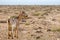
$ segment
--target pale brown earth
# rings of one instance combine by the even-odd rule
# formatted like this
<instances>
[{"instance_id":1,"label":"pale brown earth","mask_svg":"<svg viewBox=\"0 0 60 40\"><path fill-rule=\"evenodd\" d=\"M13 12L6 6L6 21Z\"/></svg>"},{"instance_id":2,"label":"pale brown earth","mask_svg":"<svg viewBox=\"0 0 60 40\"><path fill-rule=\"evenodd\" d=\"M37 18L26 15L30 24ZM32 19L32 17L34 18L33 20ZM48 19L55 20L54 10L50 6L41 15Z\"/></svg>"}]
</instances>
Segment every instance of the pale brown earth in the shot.
<instances>
[{"instance_id":1,"label":"pale brown earth","mask_svg":"<svg viewBox=\"0 0 60 40\"><path fill-rule=\"evenodd\" d=\"M19 33L18 32L19 38L18 39L14 38L15 39L7 39L8 36L7 35L8 30L7 29L8 26L7 23L0 23L0 40L60 40L60 6L6 6L8 5L4 6L0 5L0 21L6 21L7 22L9 16L11 16L15 15L15 16L19 15L19 14L22 9L23 7L23 9L30 18L26 19L26 22L22 21L22 23L20 20L20 24L18 28L20 29L18 29Z\"/></svg>"}]
</instances>

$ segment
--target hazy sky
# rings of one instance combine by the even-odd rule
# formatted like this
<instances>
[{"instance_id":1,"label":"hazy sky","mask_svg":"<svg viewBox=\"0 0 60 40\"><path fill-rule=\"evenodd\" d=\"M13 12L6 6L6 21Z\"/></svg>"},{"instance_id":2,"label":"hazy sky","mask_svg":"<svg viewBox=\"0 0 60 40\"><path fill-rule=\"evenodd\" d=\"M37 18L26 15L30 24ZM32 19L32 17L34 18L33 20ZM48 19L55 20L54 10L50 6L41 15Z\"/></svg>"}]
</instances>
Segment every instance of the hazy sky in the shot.
<instances>
[{"instance_id":1,"label":"hazy sky","mask_svg":"<svg viewBox=\"0 0 60 40\"><path fill-rule=\"evenodd\" d=\"M0 5L60 5L60 0L0 0Z\"/></svg>"}]
</instances>

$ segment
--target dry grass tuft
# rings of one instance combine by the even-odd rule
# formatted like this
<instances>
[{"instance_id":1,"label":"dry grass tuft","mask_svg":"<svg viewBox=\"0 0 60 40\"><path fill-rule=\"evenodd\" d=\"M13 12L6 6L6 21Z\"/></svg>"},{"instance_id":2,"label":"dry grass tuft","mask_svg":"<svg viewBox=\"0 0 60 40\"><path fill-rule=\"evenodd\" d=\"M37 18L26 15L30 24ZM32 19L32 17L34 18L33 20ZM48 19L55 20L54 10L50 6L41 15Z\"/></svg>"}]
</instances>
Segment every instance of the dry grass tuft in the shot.
<instances>
[{"instance_id":1,"label":"dry grass tuft","mask_svg":"<svg viewBox=\"0 0 60 40\"><path fill-rule=\"evenodd\" d=\"M58 29L51 30L54 32L60 32L60 28Z\"/></svg>"},{"instance_id":2,"label":"dry grass tuft","mask_svg":"<svg viewBox=\"0 0 60 40\"><path fill-rule=\"evenodd\" d=\"M39 16L41 14L39 13L34 13L31 15L35 16Z\"/></svg>"},{"instance_id":3,"label":"dry grass tuft","mask_svg":"<svg viewBox=\"0 0 60 40\"><path fill-rule=\"evenodd\" d=\"M25 25L30 25L30 23L25 23Z\"/></svg>"}]
</instances>

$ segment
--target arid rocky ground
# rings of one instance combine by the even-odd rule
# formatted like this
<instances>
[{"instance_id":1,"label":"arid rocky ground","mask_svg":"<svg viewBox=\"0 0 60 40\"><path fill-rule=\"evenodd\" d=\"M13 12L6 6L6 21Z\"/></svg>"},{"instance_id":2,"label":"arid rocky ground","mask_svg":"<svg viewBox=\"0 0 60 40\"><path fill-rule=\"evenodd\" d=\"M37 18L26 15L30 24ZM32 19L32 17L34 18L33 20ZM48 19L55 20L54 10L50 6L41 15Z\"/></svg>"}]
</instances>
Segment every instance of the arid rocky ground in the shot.
<instances>
[{"instance_id":1,"label":"arid rocky ground","mask_svg":"<svg viewBox=\"0 0 60 40\"><path fill-rule=\"evenodd\" d=\"M6 21L6 23L0 23L0 40L56 40L60 40L60 6L0 6L0 21ZM17 39L16 38L12 39L7 39L8 35L7 37L7 30L8 32L7 27L8 27L7 22L9 16L17 15L15 16L19 15L19 14L22 9L23 7L23 9L30 18L26 19L26 22L22 22L24 21L20 22L19 29L18 28L19 31L18 36L19 34L19 38Z\"/></svg>"}]
</instances>

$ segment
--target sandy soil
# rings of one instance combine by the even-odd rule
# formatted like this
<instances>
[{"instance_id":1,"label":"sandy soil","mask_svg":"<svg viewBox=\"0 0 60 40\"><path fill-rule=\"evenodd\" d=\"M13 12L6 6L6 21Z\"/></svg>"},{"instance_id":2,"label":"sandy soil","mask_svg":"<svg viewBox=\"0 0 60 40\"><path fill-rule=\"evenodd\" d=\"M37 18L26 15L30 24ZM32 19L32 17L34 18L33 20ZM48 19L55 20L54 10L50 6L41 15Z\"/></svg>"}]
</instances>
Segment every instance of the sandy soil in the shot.
<instances>
[{"instance_id":1,"label":"sandy soil","mask_svg":"<svg viewBox=\"0 0 60 40\"><path fill-rule=\"evenodd\" d=\"M14 38L15 39L7 39L8 36L7 35L8 30L7 29L8 26L7 23L0 23L0 40L60 40L60 6L0 6L0 21L3 20L1 21L6 21L7 22L9 16L11 16L15 15L15 16L19 15L19 14L22 9L23 7L23 9L30 18L26 19L26 22L22 21L20 21L19 30L18 28L19 34L18 32L19 38L18 39Z\"/></svg>"}]
</instances>

